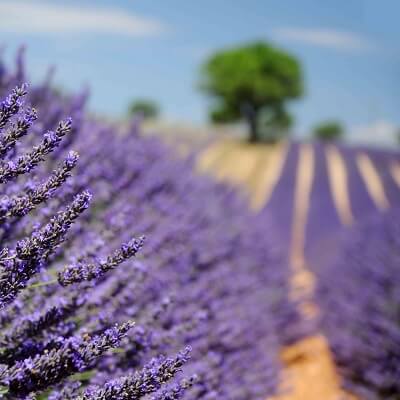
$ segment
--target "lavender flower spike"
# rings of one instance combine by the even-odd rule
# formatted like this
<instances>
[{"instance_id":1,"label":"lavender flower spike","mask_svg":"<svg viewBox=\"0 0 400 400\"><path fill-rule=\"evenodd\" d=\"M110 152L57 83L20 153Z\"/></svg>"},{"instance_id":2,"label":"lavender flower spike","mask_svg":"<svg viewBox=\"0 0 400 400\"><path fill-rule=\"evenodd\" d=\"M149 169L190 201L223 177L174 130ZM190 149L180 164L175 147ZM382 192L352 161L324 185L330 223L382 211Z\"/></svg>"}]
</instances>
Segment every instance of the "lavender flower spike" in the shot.
<instances>
[{"instance_id":1,"label":"lavender flower spike","mask_svg":"<svg viewBox=\"0 0 400 400\"><path fill-rule=\"evenodd\" d=\"M81 383L79 382L68 382L64 384L62 389L53 392L49 395L48 400L75 400L78 396L79 391L81 387Z\"/></svg>"},{"instance_id":2,"label":"lavender flower spike","mask_svg":"<svg viewBox=\"0 0 400 400\"><path fill-rule=\"evenodd\" d=\"M92 264L80 263L66 267L58 274L58 281L63 287L74 283L78 283L84 281L89 281L100 277L109 271L115 268L120 264L130 258L136 255L138 251L142 248L145 238L142 236L137 239L133 239L129 242L121 246L121 248L115 251L113 255L108 256L106 260L97 264L91 263Z\"/></svg>"},{"instance_id":3,"label":"lavender flower spike","mask_svg":"<svg viewBox=\"0 0 400 400\"><path fill-rule=\"evenodd\" d=\"M161 357L154 359L145 367L141 371L131 375L116 379L107 383L101 388L90 388L85 391L82 396L78 397L77 400L124 400L139 399L148 394L154 393L160 389L163 384L169 381L180 371L182 366L189 360L189 354L192 348L188 347L179 353L174 359Z\"/></svg>"},{"instance_id":4,"label":"lavender flower spike","mask_svg":"<svg viewBox=\"0 0 400 400\"><path fill-rule=\"evenodd\" d=\"M27 110L22 117L19 117L15 123L5 133L0 139L0 156L3 157L11 149L16 145L17 141L28 133L29 129L37 118L36 110L33 108Z\"/></svg>"},{"instance_id":5,"label":"lavender flower spike","mask_svg":"<svg viewBox=\"0 0 400 400\"><path fill-rule=\"evenodd\" d=\"M69 299L58 299L58 304L54 305L43 312L36 312L25 317L20 318L17 324L8 329L0 335L0 344L2 351L0 351L0 363L8 363L13 360L17 352L16 349L24 343L24 341L31 339L39 335L44 331L56 325L70 316L84 303L85 297L75 294Z\"/></svg>"},{"instance_id":6,"label":"lavender flower spike","mask_svg":"<svg viewBox=\"0 0 400 400\"><path fill-rule=\"evenodd\" d=\"M43 183L39 185L28 193L27 195L16 197L10 199L6 197L0 200L0 220L10 217L22 217L32 210L39 204L49 199L53 195L54 191L64 183L70 175L71 170L76 166L79 156L76 152L71 151L66 158L61 166L53 172L53 174Z\"/></svg>"},{"instance_id":7,"label":"lavender flower spike","mask_svg":"<svg viewBox=\"0 0 400 400\"><path fill-rule=\"evenodd\" d=\"M0 308L11 302L17 296L18 292L25 288L28 281L39 269L43 261L63 242L65 235L74 221L88 206L91 196L89 192L83 192L75 197L74 201L64 210L55 215L47 225L27 239L20 240L17 244L15 251L11 255L8 249L4 249L0 255Z\"/></svg>"},{"instance_id":8,"label":"lavender flower spike","mask_svg":"<svg viewBox=\"0 0 400 400\"><path fill-rule=\"evenodd\" d=\"M94 360L110 349L119 346L120 342L126 335L129 330L133 325L132 321L107 330L103 333L89 340L78 337L73 337L66 340L60 349L53 349L46 353L15 363L13 366L2 371L0 377L0 383L8 388L10 395L17 396L25 396L32 392L42 390L50 386L58 383L74 373L81 372L91 367Z\"/></svg>"},{"instance_id":9,"label":"lavender flower spike","mask_svg":"<svg viewBox=\"0 0 400 400\"><path fill-rule=\"evenodd\" d=\"M159 393L153 396L152 396L150 400L177 400L183 397L186 391L190 388L195 384L197 380L197 376L195 375L188 379L184 379L179 382L170 389L163 390Z\"/></svg>"},{"instance_id":10,"label":"lavender flower spike","mask_svg":"<svg viewBox=\"0 0 400 400\"><path fill-rule=\"evenodd\" d=\"M42 142L38 146L34 147L32 151L19 157L16 162L12 161L4 162L0 163L0 184L16 178L19 175L29 172L41 162L44 161L44 156L53 151L59 144L63 136L64 136L71 131L72 119L68 119L60 122L58 127L55 132L50 131L45 134Z\"/></svg>"},{"instance_id":11,"label":"lavender flower spike","mask_svg":"<svg viewBox=\"0 0 400 400\"><path fill-rule=\"evenodd\" d=\"M64 239L66 233L74 221L82 212L88 208L92 196L89 192L85 191L76 196L72 203L64 210L55 215L47 225L38 232L34 234L28 239L22 240L17 243L16 252L18 258L24 260L28 260L32 258L45 257L56 249L54 248L59 245Z\"/></svg>"},{"instance_id":12,"label":"lavender flower spike","mask_svg":"<svg viewBox=\"0 0 400 400\"><path fill-rule=\"evenodd\" d=\"M27 84L24 84L15 88L14 88L10 95L2 102L0 104L0 130L5 126L12 116L18 113L22 105L22 97L27 94L26 88L27 90Z\"/></svg>"}]
</instances>

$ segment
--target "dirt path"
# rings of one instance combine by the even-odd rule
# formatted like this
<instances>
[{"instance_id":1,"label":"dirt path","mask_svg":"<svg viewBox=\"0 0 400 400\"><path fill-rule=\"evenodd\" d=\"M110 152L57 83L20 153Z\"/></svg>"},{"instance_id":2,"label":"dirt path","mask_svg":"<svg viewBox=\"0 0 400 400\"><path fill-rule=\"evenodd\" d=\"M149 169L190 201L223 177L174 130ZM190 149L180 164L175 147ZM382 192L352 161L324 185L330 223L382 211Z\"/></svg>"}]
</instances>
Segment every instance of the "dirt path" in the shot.
<instances>
[{"instance_id":1,"label":"dirt path","mask_svg":"<svg viewBox=\"0 0 400 400\"><path fill-rule=\"evenodd\" d=\"M350 225L354 222L354 218L351 207L350 200L347 188L348 186L348 176L344 160L336 146L332 145L327 146L325 151L330 187L334 203L342 225Z\"/></svg>"},{"instance_id":2,"label":"dirt path","mask_svg":"<svg viewBox=\"0 0 400 400\"><path fill-rule=\"evenodd\" d=\"M377 208L383 211L387 210L389 207L389 202L387 198L385 193L383 184L371 160L367 154L363 153L358 153L356 159L357 165L362 176L368 192L370 196L373 200Z\"/></svg>"},{"instance_id":3,"label":"dirt path","mask_svg":"<svg viewBox=\"0 0 400 400\"><path fill-rule=\"evenodd\" d=\"M399 187L400 187L400 164L397 162L392 162L390 166L390 172L394 180Z\"/></svg>"}]
</instances>

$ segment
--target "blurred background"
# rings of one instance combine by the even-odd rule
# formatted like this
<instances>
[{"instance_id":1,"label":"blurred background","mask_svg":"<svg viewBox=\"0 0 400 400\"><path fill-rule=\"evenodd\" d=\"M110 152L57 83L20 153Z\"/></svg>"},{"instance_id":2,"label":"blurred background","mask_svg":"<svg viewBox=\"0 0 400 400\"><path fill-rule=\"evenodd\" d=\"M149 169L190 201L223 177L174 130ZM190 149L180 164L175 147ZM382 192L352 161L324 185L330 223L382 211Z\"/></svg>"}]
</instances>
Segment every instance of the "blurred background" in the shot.
<instances>
[{"instance_id":1,"label":"blurred background","mask_svg":"<svg viewBox=\"0 0 400 400\"><path fill-rule=\"evenodd\" d=\"M92 111L116 118L125 118L129 113L138 112L162 125L182 126L182 135L210 132L210 122L222 122L244 134L249 132L248 114L254 113L262 137L269 139L268 124L296 138L305 138L314 135L326 138L342 136L349 141L397 147L400 122L399 104L400 56L398 15L400 6L396 1L349 0L321 1L218 0L197 2L182 1L108 0L0 0L0 43L5 44L4 57L11 60L21 43L27 46L27 62L34 83L43 79L50 65L56 65L55 83L62 90L75 90L85 85L95 89L91 94L90 106ZM242 56L250 60L237 77L237 86L222 82L218 71L211 71L210 62L217 53L225 55L220 71L235 62L233 50L242 50ZM256 87L247 88L245 75L275 64L275 70L269 74L275 81L263 82L261 77ZM221 116L221 92L225 104L230 103L231 108ZM271 93L271 84L277 91L274 98L265 97L265 92ZM232 106L238 97L248 100ZM251 51L254 44L259 44L259 50ZM275 87L276 82L282 83L282 87Z\"/></svg>"}]
</instances>

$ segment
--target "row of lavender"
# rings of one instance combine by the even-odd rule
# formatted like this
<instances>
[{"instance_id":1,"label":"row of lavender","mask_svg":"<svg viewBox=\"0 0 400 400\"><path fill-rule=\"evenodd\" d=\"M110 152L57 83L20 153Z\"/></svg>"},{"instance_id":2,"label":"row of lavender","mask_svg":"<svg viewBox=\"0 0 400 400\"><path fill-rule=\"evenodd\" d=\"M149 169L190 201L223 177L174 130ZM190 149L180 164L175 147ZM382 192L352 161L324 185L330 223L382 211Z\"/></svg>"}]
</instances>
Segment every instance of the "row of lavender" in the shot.
<instances>
[{"instance_id":1,"label":"row of lavender","mask_svg":"<svg viewBox=\"0 0 400 400\"><path fill-rule=\"evenodd\" d=\"M295 197L300 159L300 154L304 146L311 146L313 157L312 184L308 199L307 220L304 228L305 242L305 252L308 260L312 263L319 254L319 248L325 244L329 245L331 236L335 236L342 229L344 224L338 211L331 185L331 177L328 170L328 147L334 147L345 167L345 175L338 178L343 181L340 190L344 189L348 193L340 193L347 195L349 202L349 210L352 222L363 221L367 215L379 213L379 207L370 194L365 181L358 167L356 159L359 154L367 154L372 163L381 182L384 194L390 207L396 207L400 205L400 187L389 170L393 162L400 162L400 156L398 152L330 144L329 146L316 142L309 144L293 142L289 145L288 153L279 179L267 204L261 212L268 218L272 216L275 221L276 234L284 244L290 243L293 224L295 205ZM337 165L330 165L334 171ZM315 246L315 241L319 241L319 246Z\"/></svg>"},{"instance_id":2,"label":"row of lavender","mask_svg":"<svg viewBox=\"0 0 400 400\"><path fill-rule=\"evenodd\" d=\"M346 387L364 400L398 399L400 394L400 285L399 276L400 254L400 211L393 210L383 215L376 215L343 233L337 243L331 245L336 255L332 261L319 265L318 274L319 285L316 298L322 310L321 325L330 342L336 362L342 373Z\"/></svg>"},{"instance_id":3,"label":"row of lavender","mask_svg":"<svg viewBox=\"0 0 400 400\"><path fill-rule=\"evenodd\" d=\"M400 252L400 242L398 238L400 223L400 215L395 211L384 214L370 196L355 159L360 152L367 154L376 170L389 206L395 210L400 205L400 189L390 172L391 164L399 159L398 153L366 149L339 147L340 152L347 168L350 205L355 222L353 226L336 234L338 223L333 214L328 214L322 192L327 192L320 168L319 180L316 176L316 190L310 206L311 213L308 234L314 238L318 235L325 236L319 250L309 248L308 254L313 255L315 260L311 264L317 276L319 284L316 294L316 299L322 311L321 326L328 338L337 364L344 379L344 386L364 400L395 399L400 395L400 281L396 279ZM321 157L323 147L316 147L316 156Z\"/></svg>"},{"instance_id":4,"label":"row of lavender","mask_svg":"<svg viewBox=\"0 0 400 400\"><path fill-rule=\"evenodd\" d=\"M357 158L361 155L367 155L373 166L381 185L382 190L381 197L384 196L386 202L385 207L391 208L400 206L400 187L391 173L391 165L400 162L400 157L398 152L356 147L336 146L336 150L342 159L347 177L346 189L348 198L348 204L350 217L346 224L360 223L370 216L381 212L383 204L378 202L370 193L371 188L368 189L366 179L368 179L370 185L374 185L374 177L367 177L362 175ZM329 182L330 178L328 172L326 147L321 144L315 144L315 173L313 190L310 197L309 215L306 230L306 252L312 264L316 264L317 269L320 261L321 250L326 246L326 251L333 253L330 248L332 242L335 242L336 234L341 229L345 222L341 220L333 198L332 188ZM318 246L314 245L316 240L320 241Z\"/></svg>"},{"instance_id":5,"label":"row of lavender","mask_svg":"<svg viewBox=\"0 0 400 400\"><path fill-rule=\"evenodd\" d=\"M0 105L1 250L0 255L0 396L6 399L31 398L66 399L139 399L150 395L152 399L178 399L187 393L190 399L263 399L277 390L279 369L278 354L280 345L297 337L301 329L295 305L287 299L288 270L279 255L270 250L264 222L248 214L242 202L231 192L191 173L191 161L179 161L172 158L156 139L140 137L134 124L125 131L88 117L84 110L86 93L71 97L56 95L48 81L26 92L26 87L13 88L26 80L21 53L14 73L0 64L0 98L10 94Z\"/></svg>"},{"instance_id":6,"label":"row of lavender","mask_svg":"<svg viewBox=\"0 0 400 400\"><path fill-rule=\"evenodd\" d=\"M309 210L307 223L305 227L305 252L309 266L317 276L318 285L315 299L321 310L321 328L328 338L337 364L344 379L345 386L364 400L398 399L400 395L400 282L398 278L400 269L400 214L396 210L400 203L400 189L390 171L391 163L399 160L399 153L341 146L335 147L343 160L348 178L347 187L351 210L355 223L351 228L343 228L333 197L329 181L327 147L315 142L312 146L314 157L314 178L309 200ZM296 177L299 165L299 151L302 145L292 144L279 182L264 212L277 216L277 233L285 243L290 243L290 230L292 226ZM356 156L361 152L367 154L375 168L392 211L381 213L370 195L356 162Z\"/></svg>"}]
</instances>

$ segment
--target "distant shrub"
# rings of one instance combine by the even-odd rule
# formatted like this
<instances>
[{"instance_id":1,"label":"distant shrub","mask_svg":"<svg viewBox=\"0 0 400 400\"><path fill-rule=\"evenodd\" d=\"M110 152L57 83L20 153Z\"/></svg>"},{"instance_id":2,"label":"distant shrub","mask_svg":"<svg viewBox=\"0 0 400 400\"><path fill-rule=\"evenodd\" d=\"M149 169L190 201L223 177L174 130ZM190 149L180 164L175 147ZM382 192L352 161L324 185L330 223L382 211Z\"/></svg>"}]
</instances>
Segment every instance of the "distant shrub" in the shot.
<instances>
[{"instance_id":1,"label":"distant shrub","mask_svg":"<svg viewBox=\"0 0 400 400\"><path fill-rule=\"evenodd\" d=\"M155 119L159 117L160 111L159 106L154 101L145 99L141 99L133 101L129 108L129 114L132 115L138 115L145 119Z\"/></svg>"},{"instance_id":2,"label":"distant shrub","mask_svg":"<svg viewBox=\"0 0 400 400\"><path fill-rule=\"evenodd\" d=\"M344 135L344 130L340 122L334 121L329 121L318 124L313 130L313 136L317 139L327 141L340 139Z\"/></svg>"}]
</instances>

